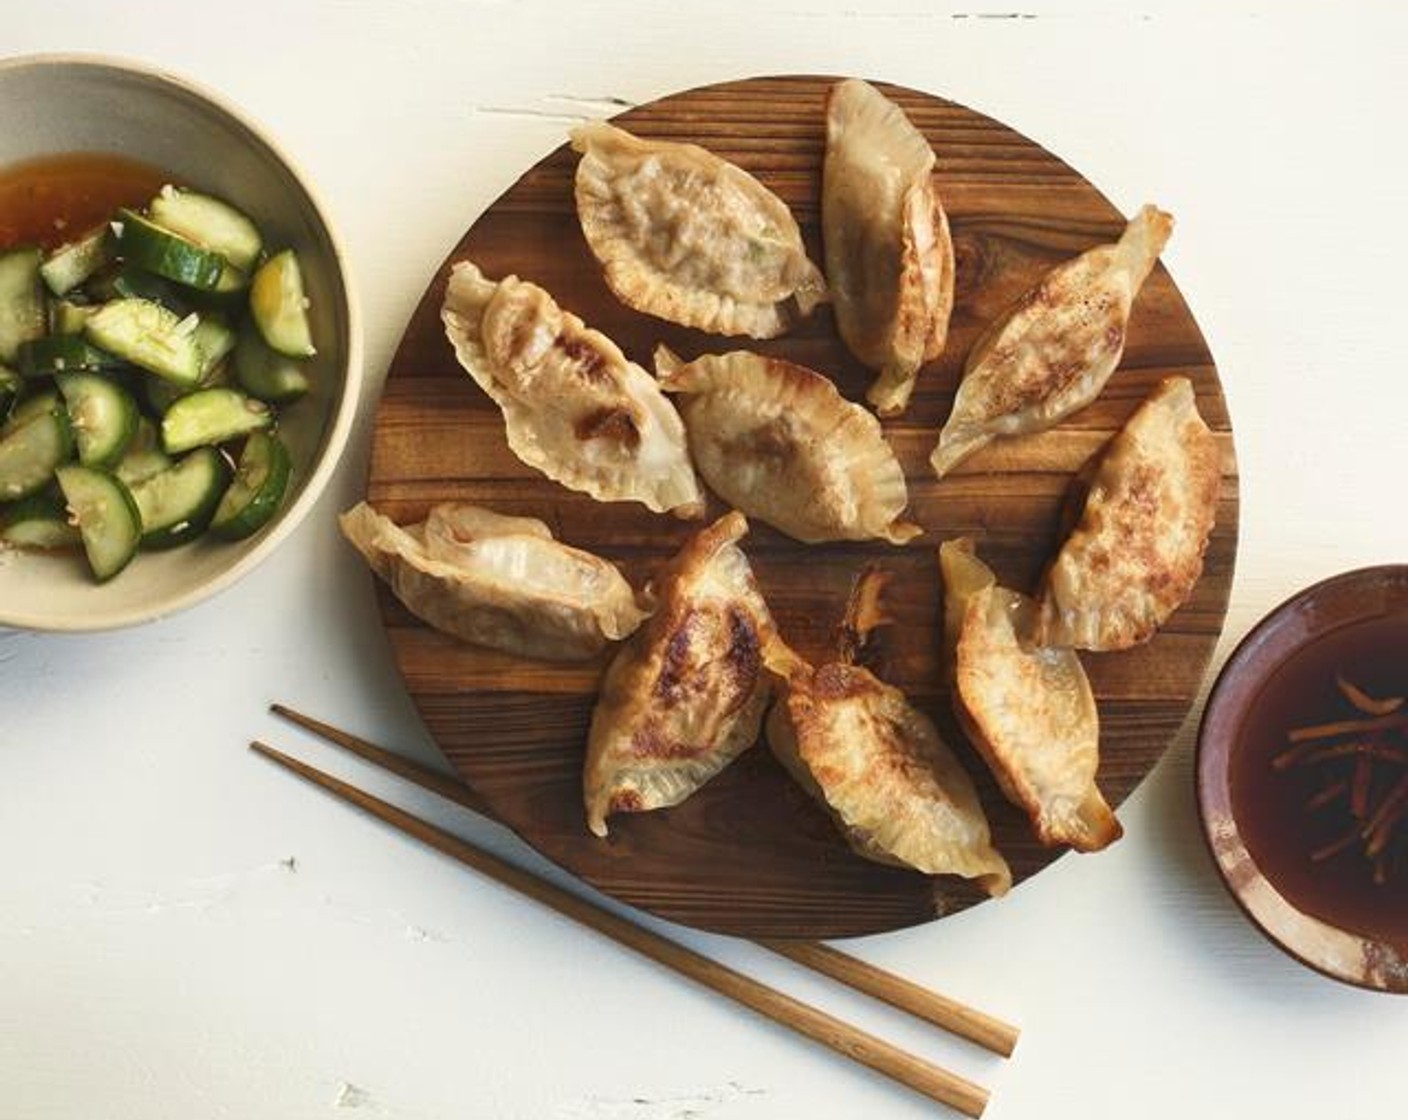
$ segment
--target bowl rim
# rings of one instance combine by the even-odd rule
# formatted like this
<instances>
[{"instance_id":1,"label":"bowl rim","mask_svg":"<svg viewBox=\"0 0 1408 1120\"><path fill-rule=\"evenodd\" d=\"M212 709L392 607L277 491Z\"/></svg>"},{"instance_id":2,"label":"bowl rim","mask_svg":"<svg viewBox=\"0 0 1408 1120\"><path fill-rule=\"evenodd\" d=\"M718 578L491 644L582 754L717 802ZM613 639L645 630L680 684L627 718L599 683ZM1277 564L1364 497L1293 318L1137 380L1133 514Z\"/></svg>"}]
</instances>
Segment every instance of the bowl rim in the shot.
<instances>
[{"instance_id":1,"label":"bowl rim","mask_svg":"<svg viewBox=\"0 0 1408 1120\"><path fill-rule=\"evenodd\" d=\"M1330 978L1369 991L1408 995L1408 944L1399 939L1386 939L1352 933L1299 909L1281 894L1255 861L1243 841L1232 810L1230 794L1230 761L1241 713L1229 697L1238 676L1253 667L1264 642L1294 612L1308 602L1354 585L1382 586L1393 581L1408 586L1408 563L1384 563L1337 573L1294 592L1259 619L1241 639L1218 673L1201 716L1195 751L1196 796L1203 839L1225 889L1259 933L1294 960ZM1338 618L1329 624L1318 623L1277 660L1255 672L1258 683L1266 681L1289 655L1327 632L1377 617L1367 604L1361 613Z\"/></svg>"},{"instance_id":2,"label":"bowl rim","mask_svg":"<svg viewBox=\"0 0 1408 1120\"><path fill-rule=\"evenodd\" d=\"M340 463L353 426L364 380L364 362L361 311L353 268L342 237L321 194L301 164L267 130L223 94L164 67L133 58L99 52L67 51L31 53L0 59L0 76L17 71L63 66L138 75L199 100L232 122L253 145L261 148L286 169L302 191L328 243L342 292L347 334L341 390L325 431L321 452L297 497L244 555L206 581L156 606L87 610L82 617L57 618L21 608L6 607L0 615L0 627L53 632L95 632L118 629L154 621L179 613L228 589L265 560L301 524L320 497Z\"/></svg>"}]
</instances>

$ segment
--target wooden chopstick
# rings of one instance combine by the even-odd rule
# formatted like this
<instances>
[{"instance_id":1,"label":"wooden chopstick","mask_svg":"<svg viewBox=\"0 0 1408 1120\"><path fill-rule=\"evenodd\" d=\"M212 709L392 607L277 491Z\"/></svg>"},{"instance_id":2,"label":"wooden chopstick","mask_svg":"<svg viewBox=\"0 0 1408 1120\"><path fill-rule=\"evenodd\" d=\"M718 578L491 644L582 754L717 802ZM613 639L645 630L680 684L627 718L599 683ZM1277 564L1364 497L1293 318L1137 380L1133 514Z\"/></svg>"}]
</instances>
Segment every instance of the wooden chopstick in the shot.
<instances>
[{"instance_id":1,"label":"wooden chopstick","mask_svg":"<svg viewBox=\"0 0 1408 1120\"><path fill-rule=\"evenodd\" d=\"M754 942L762 947L1004 1057L1011 1056L1020 1033L1016 1027L986 1013L929 990L857 958L816 941L760 938ZM269 707L273 713L414 784L493 820L493 812L482 799L463 783L282 704L274 703Z\"/></svg>"},{"instance_id":2,"label":"wooden chopstick","mask_svg":"<svg viewBox=\"0 0 1408 1120\"><path fill-rule=\"evenodd\" d=\"M257 740L249 745L252 750L467 866L575 920L786 1027L970 1117L981 1117L990 1095L985 1088L774 989L534 875L349 784L324 773Z\"/></svg>"}]
</instances>

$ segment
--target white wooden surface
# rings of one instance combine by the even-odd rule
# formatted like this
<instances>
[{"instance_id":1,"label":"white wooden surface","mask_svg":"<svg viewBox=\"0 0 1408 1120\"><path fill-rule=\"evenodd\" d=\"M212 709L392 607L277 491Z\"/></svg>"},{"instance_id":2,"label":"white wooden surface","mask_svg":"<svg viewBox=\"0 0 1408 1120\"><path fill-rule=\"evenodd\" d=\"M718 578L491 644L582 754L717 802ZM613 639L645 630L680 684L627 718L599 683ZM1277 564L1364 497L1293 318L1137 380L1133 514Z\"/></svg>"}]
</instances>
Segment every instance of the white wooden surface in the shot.
<instances>
[{"instance_id":1,"label":"white wooden surface","mask_svg":"<svg viewBox=\"0 0 1408 1120\"><path fill-rule=\"evenodd\" d=\"M443 0L128 4L53 0L10 4L0 25L0 54L81 48L130 55L174 68L232 97L299 155L321 188L353 254L366 314L369 385L349 458L316 514L272 561L228 594L145 630L76 637L0 634L0 1116L16 1118L372 1117L636 1120L934 1115L934 1107L484 883L248 756L245 741L267 736L529 864L538 863L508 836L349 764L263 714L276 697L429 761L435 756L392 671L364 571L333 533L333 514L359 494L374 397L404 323L433 269L469 222L530 163L559 143L569 118L707 82L767 72L850 72L924 88L997 116L1065 157L1126 210L1154 198L1179 217L1166 259L1214 348L1233 413L1242 477L1243 538L1223 657L1253 621L1294 589L1341 569L1408 558L1403 426L1408 404L1402 281L1407 17L1391 3L936 3L719 0L691 5ZM928 927L851 944L856 953L1016 1021L1026 1030L1014 1060L1004 1064L825 987L747 947L687 933L684 939L994 1086L990 1117L1363 1116L1401 1107L1408 1001L1358 992L1308 974L1261 940L1224 895L1198 838L1188 730L1123 811L1127 839L1098 858L1067 858L1002 902Z\"/></svg>"}]
</instances>

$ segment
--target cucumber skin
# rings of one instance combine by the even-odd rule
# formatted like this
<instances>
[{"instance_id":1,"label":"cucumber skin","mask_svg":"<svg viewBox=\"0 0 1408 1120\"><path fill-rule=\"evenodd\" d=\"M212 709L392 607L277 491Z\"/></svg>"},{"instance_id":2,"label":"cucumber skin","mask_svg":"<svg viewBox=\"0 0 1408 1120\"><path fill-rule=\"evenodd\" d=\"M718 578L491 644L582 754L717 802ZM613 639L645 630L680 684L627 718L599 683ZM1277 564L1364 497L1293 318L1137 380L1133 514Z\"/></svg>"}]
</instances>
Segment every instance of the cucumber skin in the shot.
<instances>
[{"instance_id":1,"label":"cucumber skin","mask_svg":"<svg viewBox=\"0 0 1408 1120\"><path fill-rule=\"evenodd\" d=\"M254 275L250 291L250 311L261 336L272 349L291 358L311 357L317 352L312 343L306 296L298 257L292 249L285 249L262 264Z\"/></svg>"},{"instance_id":2,"label":"cucumber skin","mask_svg":"<svg viewBox=\"0 0 1408 1120\"><path fill-rule=\"evenodd\" d=\"M63 498L56 485L51 483L48 487L0 510L0 541L13 547L44 551L79 546L82 540L77 530L67 522Z\"/></svg>"},{"instance_id":3,"label":"cucumber skin","mask_svg":"<svg viewBox=\"0 0 1408 1120\"><path fill-rule=\"evenodd\" d=\"M187 543L204 533L230 484L232 471L224 457L212 447L204 446L195 449L165 472L147 479L133 487L133 496L138 508L142 529L141 548L150 551L165 550ZM186 473L201 468L204 463L212 473L213 483L205 491L201 501L169 521L149 527L143 514L142 490L162 485L162 476L175 472Z\"/></svg>"},{"instance_id":4,"label":"cucumber skin","mask_svg":"<svg viewBox=\"0 0 1408 1120\"><path fill-rule=\"evenodd\" d=\"M0 483L0 503L26 498L44 488L52 478L56 469L69 462L74 455L74 438L66 410L57 403L52 407L13 426L7 425L7 429L0 438L0 443L7 445L6 451L12 453L18 443L26 438L25 432L32 435L40 431L36 425L50 424L54 426L55 445L46 461L41 462L42 473L37 469L30 473L20 474Z\"/></svg>"},{"instance_id":5,"label":"cucumber skin","mask_svg":"<svg viewBox=\"0 0 1408 1120\"><path fill-rule=\"evenodd\" d=\"M224 200L199 192L167 186L147 206L153 222L225 257L235 269L247 273L257 261L263 248L263 240L256 224L245 214Z\"/></svg>"},{"instance_id":6,"label":"cucumber skin","mask_svg":"<svg viewBox=\"0 0 1408 1120\"><path fill-rule=\"evenodd\" d=\"M80 463L84 465L112 469L122 458L136 433L140 414L135 400L122 386L98 373L75 372L57 374L56 381L65 403ZM116 405L117 415L113 418L119 429L105 446L90 438L80 423L78 414L86 401L97 394L106 394Z\"/></svg>"},{"instance_id":7,"label":"cucumber skin","mask_svg":"<svg viewBox=\"0 0 1408 1120\"><path fill-rule=\"evenodd\" d=\"M74 241L66 243L47 255L40 265L40 274L49 291L55 296L61 297L88 281L91 277L113 260L113 240L109 226L105 224L89 231Z\"/></svg>"},{"instance_id":8,"label":"cucumber skin","mask_svg":"<svg viewBox=\"0 0 1408 1120\"><path fill-rule=\"evenodd\" d=\"M88 372L117 368L124 364L120 359L89 344L76 334L55 334L21 344L16 355L16 366L22 376L28 379L36 379L71 372Z\"/></svg>"},{"instance_id":9,"label":"cucumber skin","mask_svg":"<svg viewBox=\"0 0 1408 1120\"><path fill-rule=\"evenodd\" d=\"M85 325L84 337L94 345L150 372L182 385L195 385L200 379L201 354L191 334L177 334L177 328L181 321L174 312L153 301L127 298L108 302L92 314Z\"/></svg>"},{"instance_id":10,"label":"cucumber skin","mask_svg":"<svg viewBox=\"0 0 1408 1120\"><path fill-rule=\"evenodd\" d=\"M170 454L177 454L199 446L215 444L270 427L274 422L275 414L268 406L234 389L219 387L199 390L175 401L162 419L161 432L163 448ZM235 418L234 422L212 426L201 414L212 410Z\"/></svg>"},{"instance_id":11,"label":"cucumber skin","mask_svg":"<svg viewBox=\"0 0 1408 1120\"><path fill-rule=\"evenodd\" d=\"M14 361L17 349L21 343L42 337L46 333L47 323L44 288L39 272L41 257L40 249L31 247L20 247L0 253L0 362L8 364Z\"/></svg>"},{"instance_id":12,"label":"cucumber skin","mask_svg":"<svg viewBox=\"0 0 1408 1120\"><path fill-rule=\"evenodd\" d=\"M143 416L139 418L137 429L122 458L112 470L129 488L169 468L175 464L161 448L159 434L155 424L149 417Z\"/></svg>"},{"instance_id":13,"label":"cucumber skin","mask_svg":"<svg viewBox=\"0 0 1408 1120\"><path fill-rule=\"evenodd\" d=\"M269 347L256 327L251 324L241 330L233 354L236 379L240 387L251 396L273 404L286 405L306 395L310 388L310 380L300 361L281 354Z\"/></svg>"},{"instance_id":14,"label":"cucumber skin","mask_svg":"<svg viewBox=\"0 0 1408 1120\"><path fill-rule=\"evenodd\" d=\"M224 258L219 254L198 245L179 234L161 227L131 210L119 209L117 219L121 226L118 242L119 250L128 263L189 288L208 290L217 288L226 265Z\"/></svg>"},{"instance_id":15,"label":"cucumber skin","mask_svg":"<svg viewBox=\"0 0 1408 1120\"><path fill-rule=\"evenodd\" d=\"M56 470L55 475L70 510L74 509L76 494L71 492L80 488L90 490L101 485L118 504L116 512L125 517L129 538L122 551L113 561L109 562L95 555L98 542L85 530L80 516L79 529L84 551L95 579L101 583L107 582L121 572L136 554L141 534L140 514L128 488L114 475L99 468L84 467L78 464L67 464Z\"/></svg>"},{"instance_id":16,"label":"cucumber skin","mask_svg":"<svg viewBox=\"0 0 1408 1120\"><path fill-rule=\"evenodd\" d=\"M229 541L244 539L264 527L283 504L292 475L291 458L283 442L274 433L253 433L247 442L234 478L217 508L209 529L212 536ZM268 441L269 469L263 484L236 508L226 509L245 494L246 458L257 451L260 441Z\"/></svg>"}]
</instances>

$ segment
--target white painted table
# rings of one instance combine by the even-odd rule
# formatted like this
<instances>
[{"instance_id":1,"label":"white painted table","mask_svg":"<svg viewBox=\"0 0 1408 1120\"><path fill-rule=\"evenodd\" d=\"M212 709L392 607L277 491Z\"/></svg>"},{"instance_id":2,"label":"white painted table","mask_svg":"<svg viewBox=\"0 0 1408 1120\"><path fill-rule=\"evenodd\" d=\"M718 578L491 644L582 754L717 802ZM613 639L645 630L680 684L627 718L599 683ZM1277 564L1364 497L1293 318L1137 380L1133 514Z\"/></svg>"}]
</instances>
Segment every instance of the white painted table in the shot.
<instances>
[{"instance_id":1,"label":"white painted table","mask_svg":"<svg viewBox=\"0 0 1408 1120\"><path fill-rule=\"evenodd\" d=\"M935 1107L487 884L248 756L245 741L266 736L503 852L541 868L510 836L337 758L262 713L277 697L430 761L436 755L398 685L362 566L334 534L333 514L359 495L376 392L405 321L436 265L476 214L561 137L569 118L700 84L767 72L846 72L882 78L952 98L1005 121L1073 163L1126 212L1153 197L1179 217L1166 260L1213 347L1234 419L1242 480L1243 538L1222 657L1255 619L1295 589L1340 569L1408 558L1404 496L1408 361L1403 342L1403 281L1407 14L1386 3L1029 3L1018 17L929 3L721 0L691 5L447 0L205 4L12 3L0 30L0 54L82 48L135 56L179 71L232 97L304 161L346 237L366 313L369 384L348 458L320 508L275 558L233 590L181 616L141 630L75 638L0 633L0 1115L10 1118L312 1117L349 1111L404 1120L467 1117L651 1120L934 1115ZM990 1117L1358 1116L1401 1108L1408 1002L1344 988L1299 969L1241 920L1202 851L1192 796L1190 728L1122 812L1128 836L1099 858L1066 858L1002 902L927 927L850 944L851 951L1020 1023L1026 1034L1006 1065L828 988L745 946L686 932L684 939L994 1086Z\"/></svg>"}]
</instances>

